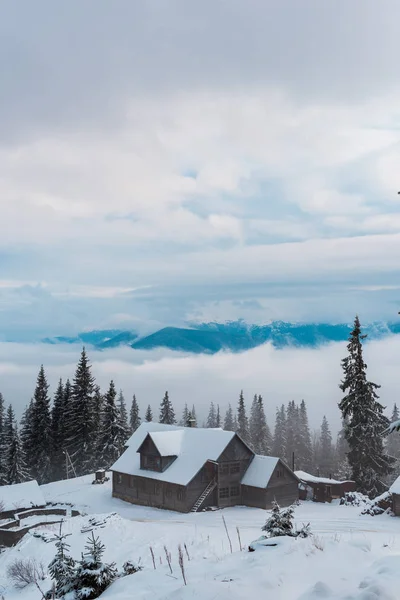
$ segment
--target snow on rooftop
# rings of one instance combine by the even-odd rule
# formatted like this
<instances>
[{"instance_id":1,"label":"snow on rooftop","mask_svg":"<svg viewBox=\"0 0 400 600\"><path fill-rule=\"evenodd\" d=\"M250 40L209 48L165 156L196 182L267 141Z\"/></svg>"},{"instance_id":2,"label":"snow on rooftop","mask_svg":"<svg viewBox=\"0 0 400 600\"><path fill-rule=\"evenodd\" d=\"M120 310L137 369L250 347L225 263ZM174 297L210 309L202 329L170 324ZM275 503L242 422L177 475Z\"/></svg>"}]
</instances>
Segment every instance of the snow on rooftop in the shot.
<instances>
[{"instance_id":1,"label":"snow on rooftop","mask_svg":"<svg viewBox=\"0 0 400 600\"><path fill-rule=\"evenodd\" d=\"M4 506L2 510L7 511L28 508L35 506L41 507L47 505L42 492L36 480L33 480L28 482L18 484L1 486L0 491L0 501Z\"/></svg>"},{"instance_id":2,"label":"snow on rooftop","mask_svg":"<svg viewBox=\"0 0 400 600\"><path fill-rule=\"evenodd\" d=\"M336 484L341 484L348 480L341 481L330 478L317 477L306 472L300 470L296 471L295 470L295 475L301 480L307 482L313 483Z\"/></svg>"},{"instance_id":3,"label":"snow on rooftop","mask_svg":"<svg viewBox=\"0 0 400 600\"><path fill-rule=\"evenodd\" d=\"M144 422L129 439L127 449L110 469L110 470L130 475L146 477L186 486L208 460L216 461L236 434L220 429L214 429L192 428L173 426L150 422ZM140 455L137 451L143 442L148 433L149 433L159 449L159 443L163 450L162 455L177 455L177 459L163 472L150 471L140 468ZM178 448L179 442L179 453L175 452ZM165 436L157 435L162 432ZM176 435L179 431L180 436Z\"/></svg>"},{"instance_id":4,"label":"snow on rooftop","mask_svg":"<svg viewBox=\"0 0 400 600\"><path fill-rule=\"evenodd\" d=\"M244 485L260 488L266 488L269 482L273 472L280 458L256 455L253 459L248 468L241 482Z\"/></svg>"},{"instance_id":5,"label":"snow on rooftop","mask_svg":"<svg viewBox=\"0 0 400 600\"><path fill-rule=\"evenodd\" d=\"M389 489L389 491L393 494L400 494L400 475L394 482Z\"/></svg>"}]
</instances>

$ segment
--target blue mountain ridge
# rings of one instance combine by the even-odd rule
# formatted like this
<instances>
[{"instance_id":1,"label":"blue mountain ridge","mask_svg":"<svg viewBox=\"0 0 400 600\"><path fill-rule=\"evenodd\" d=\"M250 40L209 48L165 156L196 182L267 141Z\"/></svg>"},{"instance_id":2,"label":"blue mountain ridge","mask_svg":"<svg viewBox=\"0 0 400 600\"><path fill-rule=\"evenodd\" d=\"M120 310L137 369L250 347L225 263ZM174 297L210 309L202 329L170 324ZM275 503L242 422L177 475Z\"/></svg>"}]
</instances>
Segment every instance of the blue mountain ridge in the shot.
<instances>
[{"instance_id":1,"label":"blue mountain ridge","mask_svg":"<svg viewBox=\"0 0 400 600\"><path fill-rule=\"evenodd\" d=\"M332 342L342 342L347 340L352 328L352 324L304 323L292 323L277 321L264 325L247 324L243 321L232 321L224 323L210 323L190 324L186 327L166 327L145 336L139 336L138 332L121 330L103 330L80 333L72 337L61 336L43 339L42 343L55 344L85 344L100 350L128 346L136 350L153 350L159 348L198 354L214 354L220 351L240 352L254 348L268 342L278 349L290 346L314 348ZM363 333L367 334L369 340L380 339L386 336L400 334L400 323L375 322L363 327Z\"/></svg>"}]
</instances>

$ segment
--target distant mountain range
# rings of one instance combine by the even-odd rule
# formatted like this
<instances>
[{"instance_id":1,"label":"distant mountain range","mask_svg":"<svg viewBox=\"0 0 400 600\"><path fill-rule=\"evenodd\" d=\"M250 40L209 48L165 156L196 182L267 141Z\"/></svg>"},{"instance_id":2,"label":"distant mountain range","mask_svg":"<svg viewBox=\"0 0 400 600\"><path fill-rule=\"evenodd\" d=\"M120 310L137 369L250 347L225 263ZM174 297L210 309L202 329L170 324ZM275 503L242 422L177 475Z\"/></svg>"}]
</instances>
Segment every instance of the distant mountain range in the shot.
<instances>
[{"instance_id":1,"label":"distant mountain range","mask_svg":"<svg viewBox=\"0 0 400 600\"><path fill-rule=\"evenodd\" d=\"M299 323L290 323L279 321L264 325L251 325L239 320L234 322L192 324L187 327L165 327L148 335L142 336L133 331L117 330L105 330L85 332L72 337L61 336L52 338L46 338L41 341L48 344L84 344L100 350L127 346L139 350L152 350L160 348L165 348L176 351L200 354L214 354L222 350L237 352L248 350L269 342L276 348L283 348L288 346L301 347L315 347L332 342L346 341L353 326L349 324ZM378 322L365 326L362 331L368 335L368 339L378 339L388 335L400 333L400 323L388 323Z\"/></svg>"}]
</instances>

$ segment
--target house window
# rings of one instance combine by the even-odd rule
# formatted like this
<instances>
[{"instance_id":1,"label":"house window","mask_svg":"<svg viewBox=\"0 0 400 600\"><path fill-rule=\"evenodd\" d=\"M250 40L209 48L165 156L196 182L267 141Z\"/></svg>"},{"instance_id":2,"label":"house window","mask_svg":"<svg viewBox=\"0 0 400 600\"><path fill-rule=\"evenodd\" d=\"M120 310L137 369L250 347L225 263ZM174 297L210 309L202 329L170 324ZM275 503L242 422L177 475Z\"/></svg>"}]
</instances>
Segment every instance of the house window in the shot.
<instances>
[{"instance_id":1,"label":"house window","mask_svg":"<svg viewBox=\"0 0 400 600\"><path fill-rule=\"evenodd\" d=\"M219 498L229 498L229 489L228 487L224 487L219 489Z\"/></svg>"},{"instance_id":2,"label":"house window","mask_svg":"<svg viewBox=\"0 0 400 600\"><path fill-rule=\"evenodd\" d=\"M122 485L122 474L117 474L117 484Z\"/></svg>"},{"instance_id":3,"label":"house window","mask_svg":"<svg viewBox=\"0 0 400 600\"><path fill-rule=\"evenodd\" d=\"M328 497L331 496L331 486L326 486L326 493Z\"/></svg>"},{"instance_id":4,"label":"house window","mask_svg":"<svg viewBox=\"0 0 400 600\"><path fill-rule=\"evenodd\" d=\"M230 497L235 497L239 496L239 486L234 486L230 487Z\"/></svg>"},{"instance_id":5,"label":"house window","mask_svg":"<svg viewBox=\"0 0 400 600\"><path fill-rule=\"evenodd\" d=\"M180 501L184 501L186 496L185 489L178 489L177 494L177 499Z\"/></svg>"},{"instance_id":6,"label":"house window","mask_svg":"<svg viewBox=\"0 0 400 600\"><path fill-rule=\"evenodd\" d=\"M230 474L240 473L240 462L234 462L230 464Z\"/></svg>"},{"instance_id":7,"label":"house window","mask_svg":"<svg viewBox=\"0 0 400 600\"><path fill-rule=\"evenodd\" d=\"M276 473L277 478L281 478L284 477L284 471L279 469L278 469Z\"/></svg>"},{"instance_id":8,"label":"house window","mask_svg":"<svg viewBox=\"0 0 400 600\"><path fill-rule=\"evenodd\" d=\"M228 475L229 473L229 464L227 463L222 463L219 465L219 469L220 475Z\"/></svg>"},{"instance_id":9,"label":"house window","mask_svg":"<svg viewBox=\"0 0 400 600\"><path fill-rule=\"evenodd\" d=\"M151 455L144 455L144 465L145 469L159 471L161 467L161 461L160 457L155 456Z\"/></svg>"}]
</instances>

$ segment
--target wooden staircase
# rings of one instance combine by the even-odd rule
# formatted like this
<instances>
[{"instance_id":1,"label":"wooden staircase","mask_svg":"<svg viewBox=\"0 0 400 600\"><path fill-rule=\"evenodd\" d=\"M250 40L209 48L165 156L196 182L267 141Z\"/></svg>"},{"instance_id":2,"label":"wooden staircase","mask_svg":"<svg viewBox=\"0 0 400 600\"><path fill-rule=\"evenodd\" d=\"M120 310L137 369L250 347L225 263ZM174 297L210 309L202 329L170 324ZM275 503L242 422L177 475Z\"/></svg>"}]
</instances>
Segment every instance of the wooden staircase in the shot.
<instances>
[{"instance_id":1,"label":"wooden staircase","mask_svg":"<svg viewBox=\"0 0 400 600\"><path fill-rule=\"evenodd\" d=\"M192 508L191 508L190 512L197 512L205 500L209 495L215 488L217 486L217 482L216 479L215 479L210 482L202 493L196 501Z\"/></svg>"}]
</instances>

